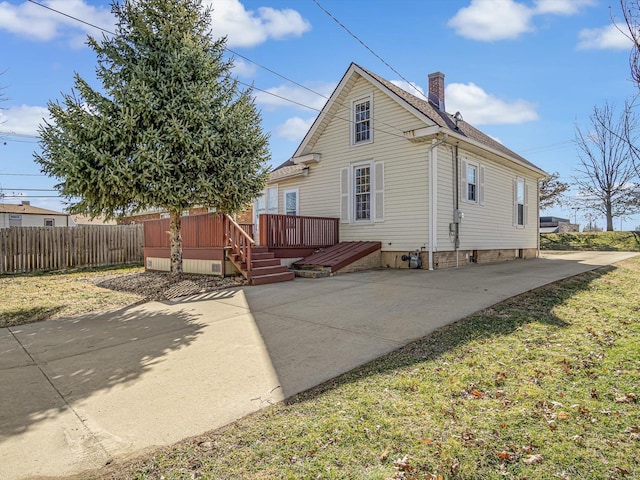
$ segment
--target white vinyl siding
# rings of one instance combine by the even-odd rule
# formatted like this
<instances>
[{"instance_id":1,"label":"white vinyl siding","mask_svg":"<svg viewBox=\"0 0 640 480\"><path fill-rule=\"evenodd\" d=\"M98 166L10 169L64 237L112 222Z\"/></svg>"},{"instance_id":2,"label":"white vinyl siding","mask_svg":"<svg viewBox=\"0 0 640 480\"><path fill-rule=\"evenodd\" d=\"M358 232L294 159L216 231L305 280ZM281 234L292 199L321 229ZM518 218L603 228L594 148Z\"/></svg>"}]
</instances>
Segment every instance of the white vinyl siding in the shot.
<instances>
[{"instance_id":1,"label":"white vinyl siding","mask_svg":"<svg viewBox=\"0 0 640 480\"><path fill-rule=\"evenodd\" d=\"M381 241L383 250L392 251L409 251L418 249L428 241L428 167L429 149L427 144L414 144L403 138L402 131L421 128L424 124L387 96L377 91L373 92L375 117L397 127L400 131L387 127L378 129L373 123L375 143L360 145L356 148L350 147L352 124L344 119L350 119L352 99L361 99L371 94L373 85L359 78L345 96L336 101L337 109L330 119L319 141L302 154L321 153L321 161L310 166L309 175L281 180L278 184L280 189L300 187L300 211L309 216L324 216L340 218L340 240L345 241ZM373 222L352 223L348 192L342 185L349 185L349 170L353 165L372 160L375 186ZM376 170L383 170L383 175L376 175Z\"/></svg>"},{"instance_id":2,"label":"white vinyl siding","mask_svg":"<svg viewBox=\"0 0 640 480\"><path fill-rule=\"evenodd\" d=\"M478 164L484 168L479 169L479 204L460 201L459 208L465 215L460 224L460 249L464 250L536 248L537 244L537 228L514 228L514 170L510 168L487 159L479 159ZM449 232L449 223L453 222L454 194L453 148L446 146L440 146L438 152L438 223L437 250L454 250L454 237ZM518 177L523 179L527 192L535 192L536 181L534 177L519 173ZM525 208L525 225L535 225L537 220L534 208ZM473 162L476 157L460 148L459 155L461 160L465 158ZM463 200L463 181L460 177L460 196ZM527 202L535 203L535 198L529 198Z\"/></svg>"}]
</instances>

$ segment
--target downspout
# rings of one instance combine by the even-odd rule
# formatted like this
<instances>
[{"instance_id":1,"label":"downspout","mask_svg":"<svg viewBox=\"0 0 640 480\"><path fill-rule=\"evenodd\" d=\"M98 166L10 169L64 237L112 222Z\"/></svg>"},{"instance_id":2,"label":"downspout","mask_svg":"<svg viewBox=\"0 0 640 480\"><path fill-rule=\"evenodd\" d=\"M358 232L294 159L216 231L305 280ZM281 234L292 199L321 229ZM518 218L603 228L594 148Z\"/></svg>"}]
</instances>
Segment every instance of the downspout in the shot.
<instances>
[{"instance_id":1,"label":"downspout","mask_svg":"<svg viewBox=\"0 0 640 480\"><path fill-rule=\"evenodd\" d=\"M428 253L429 257L429 270L433 270L433 257L434 251L437 245L437 239L433 237L437 236L437 157L437 147L443 143L448 139L448 134L444 132L444 136L439 140L432 140L429 153L429 211L429 249Z\"/></svg>"},{"instance_id":2,"label":"downspout","mask_svg":"<svg viewBox=\"0 0 640 480\"><path fill-rule=\"evenodd\" d=\"M458 253L460 245L459 226L459 148L457 142L454 148L454 154L453 158L454 164L454 204L453 219L455 232L454 233L454 245L456 256L456 269L459 266Z\"/></svg>"}]
</instances>

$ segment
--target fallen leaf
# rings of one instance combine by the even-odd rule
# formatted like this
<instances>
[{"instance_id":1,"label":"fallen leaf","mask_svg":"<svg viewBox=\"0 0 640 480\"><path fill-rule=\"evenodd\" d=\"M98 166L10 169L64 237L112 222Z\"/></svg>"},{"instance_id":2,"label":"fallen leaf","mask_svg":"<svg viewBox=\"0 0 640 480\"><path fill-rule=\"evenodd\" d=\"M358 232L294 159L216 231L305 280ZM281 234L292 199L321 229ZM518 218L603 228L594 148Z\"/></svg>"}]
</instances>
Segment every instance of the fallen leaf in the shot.
<instances>
[{"instance_id":1,"label":"fallen leaf","mask_svg":"<svg viewBox=\"0 0 640 480\"><path fill-rule=\"evenodd\" d=\"M523 463L530 465L539 463L543 460L543 456L540 454L533 454L535 455L531 455L522 461L525 462Z\"/></svg>"},{"instance_id":2,"label":"fallen leaf","mask_svg":"<svg viewBox=\"0 0 640 480\"><path fill-rule=\"evenodd\" d=\"M618 473L624 475L629 475L631 472L628 470L624 468L617 466L615 468Z\"/></svg>"},{"instance_id":3,"label":"fallen leaf","mask_svg":"<svg viewBox=\"0 0 640 480\"><path fill-rule=\"evenodd\" d=\"M499 389L501 390L496 390L495 395L496 398L501 398L505 396L505 394L504 390Z\"/></svg>"},{"instance_id":4,"label":"fallen leaf","mask_svg":"<svg viewBox=\"0 0 640 480\"><path fill-rule=\"evenodd\" d=\"M497 425L500 426L498 427L503 429L507 427L507 424L505 423L501 423Z\"/></svg>"},{"instance_id":5,"label":"fallen leaf","mask_svg":"<svg viewBox=\"0 0 640 480\"><path fill-rule=\"evenodd\" d=\"M460 467L460 463L458 459L455 459L453 463L450 468L451 473L455 475L459 470Z\"/></svg>"},{"instance_id":6,"label":"fallen leaf","mask_svg":"<svg viewBox=\"0 0 640 480\"><path fill-rule=\"evenodd\" d=\"M424 438L420 440L421 442L421 443L430 445L431 444L435 443L434 442L432 439L428 438Z\"/></svg>"},{"instance_id":7,"label":"fallen leaf","mask_svg":"<svg viewBox=\"0 0 640 480\"><path fill-rule=\"evenodd\" d=\"M507 461L513 461L515 457L515 454L511 452L505 451L499 451L501 452L497 452L497 456L501 459Z\"/></svg>"},{"instance_id":8,"label":"fallen leaf","mask_svg":"<svg viewBox=\"0 0 640 480\"><path fill-rule=\"evenodd\" d=\"M554 420L550 420L547 422L549 427L552 431L555 431L557 427L556 422Z\"/></svg>"},{"instance_id":9,"label":"fallen leaf","mask_svg":"<svg viewBox=\"0 0 640 480\"><path fill-rule=\"evenodd\" d=\"M471 393L476 398L480 398L484 397L485 394L474 388Z\"/></svg>"},{"instance_id":10,"label":"fallen leaf","mask_svg":"<svg viewBox=\"0 0 640 480\"><path fill-rule=\"evenodd\" d=\"M557 414L557 418L563 420L564 420L570 417L569 416L566 412L560 412Z\"/></svg>"}]
</instances>

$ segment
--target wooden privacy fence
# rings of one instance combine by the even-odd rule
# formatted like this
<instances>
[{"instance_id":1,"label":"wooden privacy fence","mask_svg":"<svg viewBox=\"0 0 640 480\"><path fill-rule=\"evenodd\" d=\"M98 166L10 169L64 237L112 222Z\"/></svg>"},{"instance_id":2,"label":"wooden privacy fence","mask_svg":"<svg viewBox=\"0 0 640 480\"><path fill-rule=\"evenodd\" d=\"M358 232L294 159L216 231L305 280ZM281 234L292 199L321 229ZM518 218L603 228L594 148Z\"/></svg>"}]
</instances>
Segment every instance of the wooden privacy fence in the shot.
<instances>
[{"instance_id":1,"label":"wooden privacy fence","mask_svg":"<svg viewBox=\"0 0 640 480\"><path fill-rule=\"evenodd\" d=\"M143 225L92 225L69 227L15 227L0 229L0 273L8 273L29 272L41 270L60 270L69 268L101 266L132 263L139 263L143 261Z\"/></svg>"}]
</instances>

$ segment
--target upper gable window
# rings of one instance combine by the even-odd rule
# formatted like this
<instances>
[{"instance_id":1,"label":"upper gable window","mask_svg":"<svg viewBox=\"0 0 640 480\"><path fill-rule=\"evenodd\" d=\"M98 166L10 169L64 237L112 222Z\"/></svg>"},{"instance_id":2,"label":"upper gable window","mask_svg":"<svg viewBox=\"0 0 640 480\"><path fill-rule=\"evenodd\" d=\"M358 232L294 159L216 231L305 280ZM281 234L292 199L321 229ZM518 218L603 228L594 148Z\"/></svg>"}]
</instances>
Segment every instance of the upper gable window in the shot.
<instances>
[{"instance_id":1,"label":"upper gable window","mask_svg":"<svg viewBox=\"0 0 640 480\"><path fill-rule=\"evenodd\" d=\"M372 110L373 104L372 99L372 95L357 99L352 102L352 144L354 145L366 143L371 143L373 140L372 117Z\"/></svg>"}]
</instances>

